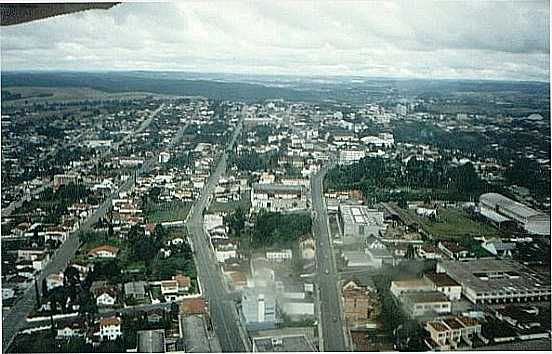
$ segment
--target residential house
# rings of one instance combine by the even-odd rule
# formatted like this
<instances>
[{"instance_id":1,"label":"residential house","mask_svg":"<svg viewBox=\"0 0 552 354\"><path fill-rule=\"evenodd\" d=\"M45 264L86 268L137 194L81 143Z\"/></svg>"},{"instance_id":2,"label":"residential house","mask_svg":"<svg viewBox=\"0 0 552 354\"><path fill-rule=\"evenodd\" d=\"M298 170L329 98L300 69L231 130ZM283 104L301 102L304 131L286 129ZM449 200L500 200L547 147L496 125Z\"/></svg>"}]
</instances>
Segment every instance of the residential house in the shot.
<instances>
[{"instance_id":1,"label":"residential house","mask_svg":"<svg viewBox=\"0 0 552 354\"><path fill-rule=\"evenodd\" d=\"M381 307L375 287L361 285L357 280L349 280L342 286L343 305L344 315L348 325L352 327L366 326L368 324L375 321L380 312Z\"/></svg>"},{"instance_id":2,"label":"residential house","mask_svg":"<svg viewBox=\"0 0 552 354\"><path fill-rule=\"evenodd\" d=\"M171 280L164 280L160 282L161 289L161 293L164 297L166 301L177 301L182 299L186 295L190 288L191 284L191 280L188 276L180 275L173 276Z\"/></svg>"},{"instance_id":3,"label":"residential house","mask_svg":"<svg viewBox=\"0 0 552 354\"><path fill-rule=\"evenodd\" d=\"M443 241L439 241L438 247L447 257L454 260L458 260L466 258L469 256L469 250L455 242Z\"/></svg>"},{"instance_id":4,"label":"residential house","mask_svg":"<svg viewBox=\"0 0 552 354\"><path fill-rule=\"evenodd\" d=\"M102 318L100 320L99 335L102 340L115 340L121 336L122 336L121 325L121 318L115 316L110 317Z\"/></svg>"},{"instance_id":5,"label":"residential house","mask_svg":"<svg viewBox=\"0 0 552 354\"><path fill-rule=\"evenodd\" d=\"M293 257L292 250L290 249L281 249L283 250L275 251L267 251L266 254L266 259L271 262L281 263L284 262L291 260Z\"/></svg>"},{"instance_id":6,"label":"residential house","mask_svg":"<svg viewBox=\"0 0 552 354\"><path fill-rule=\"evenodd\" d=\"M213 239L211 240L214 249L216 258L219 263L223 263L227 260L233 258L238 258L238 246L237 241L232 240L228 239Z\"/></svg>"},{"instance_id":7,"label":"residential house","mask_svg":"<svg viewBox=\"0 0 552 354\"><path fill-rule=\"evenodd\" d=\"M430 338L425 340L426 345L433 350L445 351L460 350L469 350L473 345L473 339L481 334L481 323L475 319L463 316L454 316L426 322L425 329L430 333Z\"/></svg>"},{"instance_id":8,"label":"residential house","mask_svg":"<svg viewBox=\"0 0 552 354\"><path fill-rule=\"evenodd\" d=\"M370 260L370 264L375 267L379 268L386 264L394 265L396 260L392 253L388 250L386 245L378 238L373 236L369 236L366 240L366 245L365 252Z\"/></svg>"},{"instance_id":9,"label":"residential house","mask_svg":"<svg viewBox=\"0 0 552 354\"><path fill-rule=\"evenodd\" d=\"M79 319L73 320L62 324L57 326L56 333L57 331L56 339L67 339L77 337L82 337L85 335L86 325L84 322Z\"/></svg>"},{"instance_id":10,"label":"residential house","mask_svg":"<svg viewBox=\"0 0 552 354\"><path fill-rule=\"evenodd\" d=\"M437 259L437 260L442 258L441 254L438 248L435 246L431 244L423 244L418 250L418 257L422 259Z\"/></svg>"},{"instance_id":11,"label":"residential house","mask_svg":"<svg viewBox=\"0 0 552 354\"><path fill-rule=\"evenodd\" d=\"M96 304L99 306L113 306L115 303L117 298L117 294L115 288L113 287L104 287L106 288L101 288L95 289L94 294L96 300Z\"/></svg>"},{"instance_id":12,"label":"residential house","mask_svg":"<svg viewBox=\"0 0 552 354\"><path fill-rule=\"evenodd\" d=\"M146 282L144 281L135 281L133 282L129 282L124 284L124 289L125 295L127 298L131 298L137 300L141 300L145 298L146 296Z\"/></svg>"},{"instance_id":13,"label":"residential house","mask_svg":"<svg viewBox=\"0 0 552 354\"><path fill-rule=\"evenodd\" d=\"M115 258L119 252L119 248L114 246L107 245L103 245L93 249L88 252L88 256L91 258Z\"/></svg>"},{"instance_id":14,"label":"residential house","mask_svg":"<svg viewBox=\"0 0 552 354\"><path fill-rule=\"evenodd\" d=\"M483 242L481 246L490 253L500 258L512 258L512 251L516 249L516 244L512 242L505 242L500 239L490 239L492 240L487 240Z\"/></svg>"}]
</instances>

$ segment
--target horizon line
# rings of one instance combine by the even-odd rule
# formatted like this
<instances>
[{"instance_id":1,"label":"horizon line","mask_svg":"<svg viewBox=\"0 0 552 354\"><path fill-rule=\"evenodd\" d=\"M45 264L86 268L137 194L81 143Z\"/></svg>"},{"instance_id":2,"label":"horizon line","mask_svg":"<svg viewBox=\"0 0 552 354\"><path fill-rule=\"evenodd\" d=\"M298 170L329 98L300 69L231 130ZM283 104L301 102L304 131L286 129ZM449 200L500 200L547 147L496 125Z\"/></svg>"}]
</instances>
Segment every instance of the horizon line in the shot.
<instances>
[{"instance_id":1,"label":"horizon line","mask_svg":"<svg viewBox=\"0 0 552 354\"><path fill-rule=\"evenodd\" d=\"M133 72L154 73L177 73L196 74L219 75L251 76L268 77L284 77L307 78L346 78L369 79L402 80L446 81L485 81L492 82L545 83L550 84L551 80L528 79L496 78L471 78L437 77L394 76L369 75L355 74L321 74L271 73L255 73L233 72L199 71L195 71L176 69L0 69L0 73L100 73L104 74L113 73L129 73Z\"/></svg>"}]
</instances>

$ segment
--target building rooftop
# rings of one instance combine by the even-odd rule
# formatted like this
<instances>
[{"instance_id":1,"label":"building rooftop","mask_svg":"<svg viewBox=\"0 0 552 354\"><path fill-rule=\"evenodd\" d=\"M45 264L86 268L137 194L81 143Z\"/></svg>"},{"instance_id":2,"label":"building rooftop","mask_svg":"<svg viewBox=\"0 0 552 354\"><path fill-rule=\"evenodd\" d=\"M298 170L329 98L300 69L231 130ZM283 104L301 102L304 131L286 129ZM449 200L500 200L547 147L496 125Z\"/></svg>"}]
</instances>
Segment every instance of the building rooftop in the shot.
<instances>
[{"instance_id":1,"label":"building rooftop","mask_svg":"<svg viewBox=\"0 0 552 354\"><path fill-rule=\"evenodd\" d=\"M544 290L550 290L551 286L550 274L536 272L518 262L511 260L500 260L493 258L483 258L466 262L446 261L442 262L438 265L444 269L449 276L458 282L464 287L469 287L477 292L502 292Z\"/></svg>"},{"instance_id":2,"label":"building rooftop","mask_svg":"<svg viewBox=\"0 0 552 354\"><path fill-rule=\"evenodd\" d=\"M258 192L274 192L289 193L306 192L306 188L301 185L292 185L261 183L254 183L252 186L253 191Z\"/></svg>"},{"instance_id":3,"label":"building rooftop","mask_svg":"<svg viewBox=\"0 0 552 354\"><path fill-rule=\"evenodd\" d=\"M383 212L363 206L355 205L340 205L339 207L342 218L344 223L349 224L376 225L383 226Z\"/></svg>"},{"instance_id":4,"label":"building rooftop","mask_svg":"<svg viewBox=\"0 0 552 354\"><path fill-rule=\"evenodd\" d=\"M413 279L411 280L403 280L393 281L392 280L391 285L395 287L406 288L413 288L411 289L422 287L427 287L428 285L424 280L420 279Z\"/></svg>"},{"instance_id":5,"label":"building rooftop","mask_svg":"<svg viewBox=\"0 0 552 354\"><path fill-rule=\"evenodd\" d=\"M453 279L445 273L440 273L430 272L424 274L426 278L427 278L438 287L449 286L459 286L459 284Z\"/></svg>"},{"instance_id":6,"label":"building rooftop","mask_svg":"<svg viewBox=\"0 0 552 354\"><path fill-rule=\"evenodd\" d=\"M525 217L529 217L542 214L542 213L531 208L525 205L497 193L485 193L480 196L480 202L501 207L510 210L516 214Z\"/></svg>"},{"instance_id":7,"label":"building rooftop","mask_svg":"<svg viewBox=\"0 0 552 354\"><path fill-rule=\"evenodd\" d=\"M443 294L437 291L429 291L425 292L407 292L400 295L401 300L405 300L409 302L414 304L425 303L450 302L448 298Z\"/></svg>"}]
</instances>

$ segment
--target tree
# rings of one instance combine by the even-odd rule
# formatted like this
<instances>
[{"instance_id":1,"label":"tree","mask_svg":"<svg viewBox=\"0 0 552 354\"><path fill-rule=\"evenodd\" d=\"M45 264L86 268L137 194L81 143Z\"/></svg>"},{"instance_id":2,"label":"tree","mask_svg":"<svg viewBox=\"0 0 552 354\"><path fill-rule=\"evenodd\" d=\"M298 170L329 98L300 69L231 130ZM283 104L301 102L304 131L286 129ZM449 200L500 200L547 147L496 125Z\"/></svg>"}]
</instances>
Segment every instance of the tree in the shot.
<instances>
[{"instance_id":1,"label":"tree","mask_svg":"<svg viewBox=\"0 0 552 354\"><path fill-rule=\"evenodd\" d=\"M229 227L232 233L237 234L235 235L240 235L243 230L245 226L246 217L244 212L240 205L232 214L231 214L227 216L225 220Z\"/></svg>"},{"instance_id":2,"label":"tree","mask_svg":"<svg viewBox=\"0 0 552 354\"><path fill-rule=\"evenodd\" d=\"M406 253L405 258L410 259L415 259L415 251L413 245L409 244L407 248L407 252Z\"/></svg>"},{"instance_id":3,"label":"tree","mask_svg":"<svg viewBox=\"0 0 552 354\"><path fill-rule=\"evenodd\" d=\"M143 229L136 225L129 230L128 236L128 240L130 245L131 254L130 255L132 260L142 260L149 264L154 257L158 254L161 245L157 237L150 237L146 236Z\"/></svg>"},{"instance_id":4,"label":"tree","mask_svg":"<svg viewBox=\"0 0 552 354\"><path fill-rule=\"evenodd\" d=\"M42 281L42 295L43 297L47 297L48 295L48 289L46 280L45 277Z\"/></svg>"},{"instance_id":5,"label":"tree","mask_svg":"<svg viewBox=\"0 0 552 354\"><path fill-rule=\"evenodd\" d=\"M159 201L158 199L161 193L161 191L160 187L156 187L158 186L151 188L148 193L148 199L151 200L156 203Z\"/></svg>"},{"instance_id":6,"label":"tree","mask_svg":"<svg viewBox=\"0 0 552 354\"><path fill-rule=\"evenodd\" d=\"M34 283L35 287L36 305L37 310L40 307L41 303L41 299L40 292L39 292L37 279L35 277L35 281Z\"/></svg>"}]
</instances>

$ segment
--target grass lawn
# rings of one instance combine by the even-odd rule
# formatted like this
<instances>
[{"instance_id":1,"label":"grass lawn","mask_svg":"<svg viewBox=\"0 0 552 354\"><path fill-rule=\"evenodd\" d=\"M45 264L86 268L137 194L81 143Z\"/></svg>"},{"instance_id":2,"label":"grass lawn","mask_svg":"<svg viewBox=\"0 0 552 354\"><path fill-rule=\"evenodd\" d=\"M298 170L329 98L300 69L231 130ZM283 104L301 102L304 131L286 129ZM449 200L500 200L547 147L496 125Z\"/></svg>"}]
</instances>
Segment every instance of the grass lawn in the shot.
<instances>
[{"instance_id":1,"label":"grass lawn","mask_svg":"<svg viewBox=\"0 0 552 354\"><path fill-rule=\"evenodd\" d=\"M236 210L239 206L245 211L250 210L250 190L241 193L240 200L236 201L232 201L225 203L216 202L214 199L209 208L209 212L213 213L220 212L230 212Z\"/></svg>"},{"instance_id":2,"label":"grass lawn","mask_svg":"<svg viewBox=\"0 0 552 354\"><path fill-rule=\"evenodd\" d=\"M158 223L185 220L192 205L192 203L188 202L183 202L176 201L172 202L169 202L158 204L154 206L150 206L146 215L148 222L156 224Z\"/></svg>"},{"instance_id":3,"label":"grass lawn","mask_svg":"<svg viewBox=\"0 0 552 354\"><path fill-rule=\"evenodd\" d=\"M418 216L414 210L408 210L407 212L413 219L417 221L436 238L461 238L467 236L489 236L493 237L499 235L498 231L489 225L472 220L465 212L459 209L451 208L439 209L437 220L434 221L427 218Z\"/></svg>"},{"instance_id":4,"label":"grass lawn","mask_svg":"<svg viewBox=\"0 0 552 354\"><path fill-rule=\"evenodd\" d=\"M92 249L97 247L101 245L109 245L117 247L122 248L121 244L121 240L117 238L106 238L106 232L91 232L84 236L85 242L82 246L81 251L85 254Z\"/></svg>"},{"instance_id":5,"label":"grass lawn","mask_svg":"<svg viewBox=\"0 0 552 354\"><path fill-rule=\"evenodd\" d=\"M151 286L150 289L151 294L153 299L157 299L161 301L165 299L164 298L161 292L161 287L159 286Z\"/></svg>"},{"instance_id":6,"label":"grass lawn","mask_svg":"<svg viewBox=\"0 0 552 354\"><path fill-rule=\"evenodd\" d=\"M126 270L130 273L144 273L146 267L144 261L135 261L131 262L129 261L126 265Z\"/></svg>"}]
</instances>

